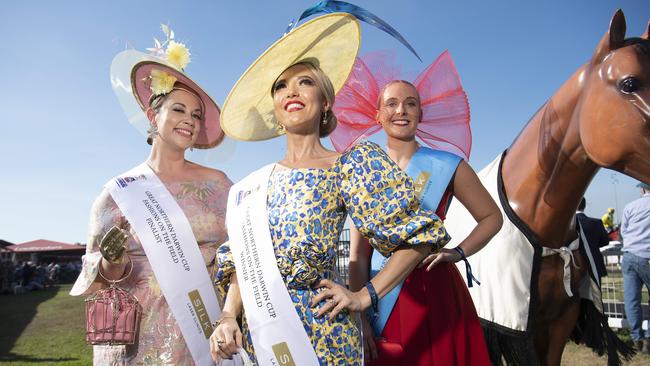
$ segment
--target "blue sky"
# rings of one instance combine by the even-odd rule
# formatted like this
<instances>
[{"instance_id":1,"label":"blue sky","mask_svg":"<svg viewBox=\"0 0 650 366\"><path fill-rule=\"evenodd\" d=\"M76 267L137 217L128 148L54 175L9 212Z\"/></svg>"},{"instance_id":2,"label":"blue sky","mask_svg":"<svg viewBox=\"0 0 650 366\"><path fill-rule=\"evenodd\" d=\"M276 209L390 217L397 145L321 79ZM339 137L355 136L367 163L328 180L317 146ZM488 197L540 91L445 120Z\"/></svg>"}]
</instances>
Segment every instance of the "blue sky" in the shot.
<instances>
[{"instance_id":1,"label":"blue sky","mask_svg":"<svg viewBox=\"0 0 650 366\"><path fill-rule=\"evenodd\" d=\"M221 104L233 84L256 57L281 36L288 22L316 1L25 1L7 2L0 6L2 43L0 67L5 73L0 99L3 114L0 138L0 165L4 171L0 180L0 239L18 243L42 238L66 242L85 242L89 208L105 181L146 159L150 147L128 122L109 86L109 66L114 55L127 47L142 50L153 45L152 37L162 37L159 25L166 22L176 31L176 38L189 44L193 59L186 71ZM403 46L376 29L362 24L362 53L393 48L402 67L415 75L447 48L455 61L470 100L474 141L470 164L478 171L509 146L529 118L579 66L588 60L618 7L625 11L628 36L640 36L650 17L650 2L639 0L615 1L400 1L355 1L389 22L407 38L426 63L421 65ZM213 151L190 153L187 158L224 171L235 181L256 168L283 157L284 139L259 143L229 142ZM599 217L607 207L622 207L639 196L634 180L605 169L598 174L587 192L588 214Z\"/></svg>"}]
</instances>

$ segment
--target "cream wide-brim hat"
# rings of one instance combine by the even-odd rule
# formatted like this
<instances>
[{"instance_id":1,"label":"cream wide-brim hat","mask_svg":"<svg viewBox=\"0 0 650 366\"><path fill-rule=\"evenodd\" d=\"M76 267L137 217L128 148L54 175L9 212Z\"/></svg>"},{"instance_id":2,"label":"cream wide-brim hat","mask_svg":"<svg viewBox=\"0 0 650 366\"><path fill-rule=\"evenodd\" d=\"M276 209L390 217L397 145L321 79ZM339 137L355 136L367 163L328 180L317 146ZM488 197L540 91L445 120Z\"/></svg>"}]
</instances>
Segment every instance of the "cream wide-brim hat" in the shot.
<instances>
[{"instance_id":1,"label":"cream wide-brim hat","mask_svg":"<svg viewBox=\"0 0 650 366\"><path fill-rule=\"evenodd\" d=\"M302 61L309 61L322 69L332 82L335 93L342 88L353 67L360 43L360 26L356 18L347 13L333 13L319 17L307 22L285 35L265 51L243 74L228 95L221 111L221 126L226 135L238 140L255 141L270 139L282 134L275 122L273 100L271 94L273 84L284 70L292 65Z\"/></svg>"},{"instance_id":2,"label":"cream wide-brim hat","mask_svg":"<svg viewBox=\"0 0 650 366\"><path fill-rule=\"evenodd\" d=\"M111 85L130 123L141 133L146 136L150 123L144 112L149 106L149 100L152 94L149 77L151 70L159 70L175 77L177 83L183 84L184 89L188 88L200 98L205 110L199 134L193 148L206 149L216 146L223 140L224 134L220 125L220 109L214 100L196 83L184 73L162 59L136 50L125 50L115 56L111 65Z\"/></svg>"}]
</instances>

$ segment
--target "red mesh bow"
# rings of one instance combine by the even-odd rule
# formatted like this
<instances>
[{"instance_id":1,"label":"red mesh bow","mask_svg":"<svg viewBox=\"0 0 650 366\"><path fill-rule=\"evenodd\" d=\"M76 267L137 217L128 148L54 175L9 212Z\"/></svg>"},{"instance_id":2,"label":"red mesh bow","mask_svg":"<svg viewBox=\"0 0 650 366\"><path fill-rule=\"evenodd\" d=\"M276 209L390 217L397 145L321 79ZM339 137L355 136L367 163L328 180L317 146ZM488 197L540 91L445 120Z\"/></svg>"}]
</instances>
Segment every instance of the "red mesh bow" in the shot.
<instances>
[{"instance_id":1,"label":"red mesh bow","mask_svg":"<svg viewBox=\"0 0 650 366\"><path fill-rule=\"evenodd\" d=\"M417 128L416 136L433 149L451 152L467 160L471 150L471 137L469 103L461 84L458 73L448 51L445 51L419 75L413 83L420 95L422 114L422 119ZM337 95L333 110L338 120L337 128L329 135L336 151L344 151L361 138L366 138L380 130L382 126L375 120L380 93L386 84L393 80L400 79L397 68L386 63L387 56L380 54L372 54L357 59L352 72L346 83Z\"/></svg>"}]
</instances>

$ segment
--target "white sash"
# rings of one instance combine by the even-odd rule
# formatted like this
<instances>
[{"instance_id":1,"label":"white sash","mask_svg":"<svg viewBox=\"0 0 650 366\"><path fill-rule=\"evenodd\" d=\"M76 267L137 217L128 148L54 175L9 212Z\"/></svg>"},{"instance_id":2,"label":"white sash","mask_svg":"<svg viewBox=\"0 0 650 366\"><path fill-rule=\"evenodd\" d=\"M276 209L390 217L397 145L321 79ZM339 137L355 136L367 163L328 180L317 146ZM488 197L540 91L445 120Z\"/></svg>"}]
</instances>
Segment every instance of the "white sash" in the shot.
<instances>
[{"instance_id":1,"label":"white sash","mask_svg":"<svg viewBox=\"0 0 650 366\"><path fill-rule=\"evenodd\" d=\"M214 365L209 348L209 337L213 331L211 319L217 319L221 312L213 286L189 222L184 213L171 194L147 164L144 163L109 181L105 186L139 238L166 300L173 314L196 365Z\"/></svg>"},{"instance_id":2,"label":"white sash","mask_svg":"<svg viewBox=\"0 0 650 366\"><path fill-rule=\"evenodd\" d=\"M267 204L267 190L269 178L275 165L271 164L251 174L230 188L227 210L227 227L236 269L238 282L257 360L260 365L318 365L319 361L296 310L277 265L268 223Z\"/></svg>"}]
</instances>

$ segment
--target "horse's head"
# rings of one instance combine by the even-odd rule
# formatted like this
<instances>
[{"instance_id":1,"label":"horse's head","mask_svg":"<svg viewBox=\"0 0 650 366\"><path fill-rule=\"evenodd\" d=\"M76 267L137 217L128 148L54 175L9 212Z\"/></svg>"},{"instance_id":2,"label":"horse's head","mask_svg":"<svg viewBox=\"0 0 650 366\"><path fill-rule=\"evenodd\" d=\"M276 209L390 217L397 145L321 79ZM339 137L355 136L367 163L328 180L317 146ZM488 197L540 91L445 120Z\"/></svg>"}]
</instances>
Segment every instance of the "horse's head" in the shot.
<instances>
[{"instance_id":1,"label":"horse's head","mask_svg":"<svg viewBox=\"0 0 650 366\"><path fill-rule=\"evenodd\" d=\"M648 38L650 23L642 37L625 39L626 24L623 12L619 9L613 16L608 31L602 39L591 60L582 71L578 81L583 89L574 117L578 117L581 142L589 158L599 165L616 170L650 184L650 42Z\"/></svg>"}]
</instances>

